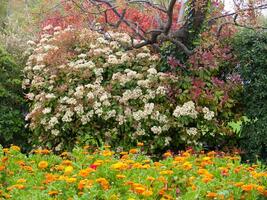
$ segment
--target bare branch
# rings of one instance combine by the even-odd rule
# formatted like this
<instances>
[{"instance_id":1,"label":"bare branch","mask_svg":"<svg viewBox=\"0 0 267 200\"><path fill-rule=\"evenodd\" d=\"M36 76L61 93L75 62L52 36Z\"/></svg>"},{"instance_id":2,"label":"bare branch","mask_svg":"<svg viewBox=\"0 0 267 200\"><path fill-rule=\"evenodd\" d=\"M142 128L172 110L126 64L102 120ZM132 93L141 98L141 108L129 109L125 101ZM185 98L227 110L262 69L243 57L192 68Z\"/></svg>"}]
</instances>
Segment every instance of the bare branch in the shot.
<instances>
[{"instance_id":1,"label":"bare branch","mask_svg":"<svg viewBox=\"0 0 267 200\"><path fill-rule=\"evenodd\" d=\"M166 13L167 13L166 9L157 4L155 4L149 1L143 0L129 0L128 3L131 4L144 4L148 5L148 6L153 8L161 12Z\"/></svg>"}]
</instances>

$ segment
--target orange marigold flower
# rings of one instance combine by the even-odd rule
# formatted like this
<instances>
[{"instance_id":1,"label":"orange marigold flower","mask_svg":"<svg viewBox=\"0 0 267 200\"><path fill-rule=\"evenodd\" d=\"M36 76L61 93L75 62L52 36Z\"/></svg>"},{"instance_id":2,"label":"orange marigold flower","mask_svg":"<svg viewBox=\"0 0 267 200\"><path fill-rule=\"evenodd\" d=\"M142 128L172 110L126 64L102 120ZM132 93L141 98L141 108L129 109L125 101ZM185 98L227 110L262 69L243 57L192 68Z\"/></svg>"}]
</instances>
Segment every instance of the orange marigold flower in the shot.
<instances>
[{"instance_id":1,"label":"orange marigold flower","mask_svg":"<svg viewBox=\"0 0 267 200\"><path fill-rule=\"evenodd\" d=\"M249 184L241 186L241 189L244 191L248 192L252 190L253 190L255 185L253 184Z\"/></svg>"},{"instance_id":2,"label":"orange marigold flower","mask_svg":"<svg viewBox=\"0 0 267 200\"><path fill-rule=\"evenodd\" d=\"M48 167L48 162L46 161L41 161L38 163L38 166L40 169L44 169Z\"/></svg>"},{"instance_id":3,"label":"orange marigold flower","mask_svg":"<svg viewBox=\"0 0 267 200\"><path fill-rule=\"evenodd\" d=\"M147 180L152 181L156 180L155 179L154 177L149 176L148 178L147 176Z\"/></svg>"},{"instance_id":4,"label":"orange marigold flower","mask_svg":"<svg viewBox=\"0 0 267 200\"><path fill-rule=\"evenodd\" d=\"M138 141L137 146L142 147L140 146L144 146L144 143L140 142L139 143Z\"/></svg>"},{"instance_id":5,"label":"orange marigold flower","mask_svg":"<svg viewBox=\"0 0 267 200\"><path fill-rule=\"evenodd\" d=\"M142 186L137 186L139 187L135 187L134 190L136 193L140 194L144 193L146 189Z\"/></svg>"},{"instance_id":6,"label":"orange marigold flower","mask_svg":"<svg viewBox=\"0 0 267 200\"><path fill-rule=\"evenodd\" d=\"M175 199L170 195L166 194L165 193L161 199L162 200L170 200Z\"/></svg>"},{"instance_id":7,"label":"orange marigold flower","mask_svg":"<svg viewBox=\"0 0 267 200\"><path fill-rule=\"evenodd\" d=\"M51 196L55 196L59 194L59 192L55 190L51 190L53 191L49 191L48 194Z\"/></svg>"},{"instance_id":8,"label":"orange marigold flower","mask_svg":"<svg viewBox=\"0 0 267 200\"><path fill-rule=\"evenodd\" d=\"M147 197L153 195L153 191L151 190L145 190L142 194L142 195Z\"/></svg>"},{"instance_id":9,"label":"orange marigold flower","mask_svg":"<svg viewBox=\"0 0 267 200\"><path fill-rule=\"evenodd\" d=\"M72 164L72 161L68 160L63 160L62 163L62 165L69 166L73 165Z\"/></svg>"},{"instance_id":10,"label":"orange marigold flower","mask_svg":"<svg viewBox=\"0 0 267 200\"><path fill-rule=\"evenodd\" d=\"M108 190L109 188L109 182L104 178L99 178L95 180L97 181L95 182L99 183L104 190Z\"/></svg>"},{"instance_id":11,"label":"orange marigold flower","mask_svg":"<svg viewBox=\"0 0 267 200\"><path fill-rule=\"evenodd\" d=\"M215 198L219 195L216 193L212 192L208 192L206 196L206 197L211 198Z\"/></svg>"},{"instance_id":12,"label":"orange marigold flower","mask_svg":"<svg viewBox=\"0 0 267 200\"><path fill-rule=\"evenodd\" d=\"M0 166L0 171L3 171L5 168L5 166L1 165Z\"/></svg>"},{"instance_id":13,"label":"orange marigold flower","mask_svg":"<svg viewBox=\"0 0 267 200\"><path fill-rule=\"evenodd\" d=\"M169 151L165 153L164 152L163 157L168 158L166 157L171 157L172 155L173 154Z\"/></svg>"},{"instance_id":14,"label":"orange marigold flower","mask_svg":"<svg viewBox=\"0 0 267 200\"><path fill-rule=\"evenodd\" d=\"M119 174L115 176L119 179L122 179L126 177L125 175Z\"/></svg>"},{"instance_id":15,"label":"orange marigold flower","mask_svg":"<svg viewBox=\"0 0 267 200\"><path fill-rule=\"evenodd\" d=\"M138 152L138 150L136 149L130 149L129 153L133 154L137 154Z\"/></svg>"},{"instance_id":16,"label":"orange marigold flower","mask_svg":"<svg viewBox=\"0 0 267 200\"><path fill-rule=\"evenodd\" d=\"M264 194L265 190L265 187L263 186L257 186L256 190L260 193L263 194Z\"/></svg>"}]
</instances>

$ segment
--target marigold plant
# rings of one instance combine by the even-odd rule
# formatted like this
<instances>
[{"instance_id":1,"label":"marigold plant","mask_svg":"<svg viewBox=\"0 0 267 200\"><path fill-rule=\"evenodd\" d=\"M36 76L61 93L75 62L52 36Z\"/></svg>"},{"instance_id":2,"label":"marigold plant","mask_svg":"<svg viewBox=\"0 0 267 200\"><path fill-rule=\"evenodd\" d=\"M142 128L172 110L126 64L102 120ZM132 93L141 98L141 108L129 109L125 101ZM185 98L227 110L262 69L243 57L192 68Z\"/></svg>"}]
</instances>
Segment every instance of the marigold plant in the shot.
<instances>
[{"instance_id":1,"label":"marigold plant","mask_svg":"<svg viewBox=\"0 0 267 200\"><path fill-rule=\"evenodd\" d=\"M250 200L267 198L267 173L265 168L259 163L256 165L240 164L240 157L237 155L228 155L222 152L197 153L191 150L173 153L163 160L157 162L152 160L139 149L140 153L134 154L129 151L123 153L123 154L112 152L109 148L97 149L91 147L87 148L76 148L72 153L66 153L56 156L51 153L47 154L40 151L34 151L27 156L14 149L0 149L0 158L3 166L0 171L0 199L19 199L24 200L33 198L37 200L42 199L103 199L107 200L116 199L146 199L150 200L159 199L181 199L185 200L200 199L243 199ZM45 163L44 167L40 167L40 163ZM110 154L103 154L109 150Z\"/></svg>"}]
</instances>

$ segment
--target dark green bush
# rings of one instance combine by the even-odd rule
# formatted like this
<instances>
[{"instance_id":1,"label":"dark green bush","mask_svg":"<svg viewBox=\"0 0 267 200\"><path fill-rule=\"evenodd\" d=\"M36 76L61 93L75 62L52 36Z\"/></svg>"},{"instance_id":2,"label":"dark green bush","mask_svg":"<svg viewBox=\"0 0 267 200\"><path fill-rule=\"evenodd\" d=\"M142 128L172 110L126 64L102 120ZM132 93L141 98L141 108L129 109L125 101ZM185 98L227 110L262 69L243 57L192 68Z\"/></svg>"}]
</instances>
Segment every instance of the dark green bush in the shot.
<instances>
[{"instance_id":1,"label":"dark green bush","mask_svg":"<svg viewBox=\"0 0 267 200\"><path fill-rule=\"evenodd\" d=\"M245 114L250 120L243 125L241 131L241 147L244 151L243 160L249 160L254 161L258 156L260 159L267 160L266 152L267 148L267 32L263 31L259 32L248 30L241 32L235 39L234 48L238 59L240 64L240 70L243 81L244 92L243 93L243 101L245 108Z\"/></svg>"},{"instance_id":2,"label":"dark green bush","mask_svg":"<svg viewBox=\"0 0 267 200\"><path fill-rule=\"evenodd\" d=\"M26 107L21 86L22 77L22 73L20 69L12 59L4 50L0 48L0 144L4 146L11 144L25 144L26 140L26 131L24 127L25 125L23 113L26 109Z\"/></svg>"}]
</instances>

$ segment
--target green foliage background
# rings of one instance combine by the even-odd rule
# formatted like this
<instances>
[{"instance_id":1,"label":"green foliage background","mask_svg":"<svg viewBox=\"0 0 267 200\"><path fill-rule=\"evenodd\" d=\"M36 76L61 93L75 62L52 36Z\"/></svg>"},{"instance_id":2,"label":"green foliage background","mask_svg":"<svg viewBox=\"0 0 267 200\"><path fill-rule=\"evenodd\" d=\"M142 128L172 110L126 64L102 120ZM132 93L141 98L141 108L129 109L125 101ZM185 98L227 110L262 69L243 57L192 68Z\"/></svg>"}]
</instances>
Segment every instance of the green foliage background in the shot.
<instances>
[{"instance_id":1,"label":"green foliage background","mask_svg":"<svg viewBox=\"0 0 267 200\"><path fill-rule=\"evenodd\" d=\"M19 67L7 53L0 47L0 134L0 143L4 146L11 144L25 144L26 140L26 134L24 126L25 126L23 112L26 112L26 105L23 98L23 92L21 86L22 77L21 73L22 73Z\"/></svg>"},{"instance_id":2,"label":"green foliage background","mask_svg":"<svg viewBox=\"0 0 267 200\"><path fill-rule=\"evenodd\" d=\"M262 159L267 160L267 32L262 31L258 32L247 30L240 32L237 36L235 40L234 47L236 54L240 62L240 69L243 80L244 91L243 96L243 101L245 108L245 114L250 120L243 124L241 131L241 147L245 152L243 159L245 160L249 159L253 162L258 156Z\"/></svg>"}]
</instances>

